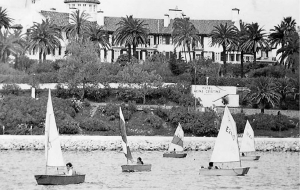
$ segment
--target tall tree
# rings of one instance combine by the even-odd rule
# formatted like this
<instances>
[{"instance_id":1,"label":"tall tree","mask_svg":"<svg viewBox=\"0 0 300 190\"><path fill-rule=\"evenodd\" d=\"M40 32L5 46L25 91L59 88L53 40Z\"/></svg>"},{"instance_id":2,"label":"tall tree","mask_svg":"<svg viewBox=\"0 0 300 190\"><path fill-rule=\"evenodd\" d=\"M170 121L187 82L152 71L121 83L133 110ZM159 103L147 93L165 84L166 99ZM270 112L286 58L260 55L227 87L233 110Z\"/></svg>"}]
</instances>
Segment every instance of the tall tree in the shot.
<instances>
[{"instance_id":1,"label":"tall tree","mask_svg":"<svg viewBox=\"0 0 300 190\"><path fill-rule=\"evenodd\" d=\"M100 52L101 48L108 48L110 47L109 40L109 36L107 32L108 31L105 31L103 27L101 27L97 24L93 24L89 26L87 31L86 34L89 39L97 45L98 54L100 55Z\"/></svg>"},{"instance_id":2,"label":"tall tree","mask_svg":"<svg viewBox=\"0 0 300 190\"><path fill-rule=\"evenodd\" d=\"M224 73L226 73L227 72L226 67L227 66L226 63L227 49L237 43L237 34L236 27L232 25L227 25L227 22L225 25L221 24L217 26L214 26L214 28L210 34L209 36L212 38L211 42L211 46L219 45L222 46L223 50L222 54L223 54Z\"/></svg>"},{"instance_id":3,"label":"tall tree","mask_svg":"<svg viewBox=\"0 0 300 190\"><path fill-rule=\"evenodd\" d=\"M132 88L136 90L138 95L140 95L143 99L143 104L147 103L146 102L146 96L150 89L155 88L156 88L161 84L162 80L161 76L158 73L157 75L155 70L154 70L150 72L143 70L142 65L138 64L133 64L135 65L129 65L125 66L123 70L118 72L117 76L119 80L122 83L120 84L125 83L125 87L126 86L130 85L131 87ZM138 86L135 85L139 84L138 85Z\"/></svg>"},{"instance_id":4,"label":"tall tree","mask_svg":"<svg viewBox=\"0 0 300 190\"><path fill-rule=\"evenodd\" d=\"M57 26L52 24L47 18L46 20L42 20L42 23L37 23L35 22L33 26L30 29L29 34L28 32L29 41L28 50L31 51L39 51L39 60L41 61L43 55L43 60L46 60L46 56L48 53L52 53L56 50L54 49L60 47L60 41L58 40L62 39L61 33Z\"/></svg>"},{"instance_id":5,"label":"tall tree","mask_svg":"<svg viewBox=\"0 0 300 190\"><path fill-rule=\"evenodd\" d=\"M285 32L283 23L282 23L279 25L273 27L275 28L270 30L271 32L269 36L270 43L271 47L275 47L275 49L278 45L282 45L280 46L283 47L285 43Z\"/></svg>"},{"instance_id":6,"label":"tall tree","mask_svg":"<svg viewBox=\"0 0 300 190\"><path fill-rule=\"evenodd\" d=\"M17 58L25 49L25 42L21 33L21 30L14 30L13 33L12 33L7 30L6 29L3 33L0 29L0 60L4 62L4 63L7 62L8 58L10 55L14 55Z\"/></svg>"},{"instance_id":7,"label":"tall tree","mask_svg":"<svg viewBox=\"0 0 300 190\"><path fill-rule=\"evenodd\" d=\"M200 40L199 32L188 18L175 18L173 25L172 37L173 39L173 44L175 44L175 47L182 46L183 46L184 50L186 46L187 47L189 55L190 61L192 60L191 55L191 46L195 46Z\"/></svg>"},{"instance_id":8,"label":"tall tree","mask_svg":"<svg viewBox=\"0 0 300 190\"><path fill-rule=\"evenodd\" d=\"M98 78L103 77L99 75L100 64L98 64L98 60L97 51L95 47L94 43L89 40L82 40L84 39L79 40L73 39L68 44L66 48L68 55L66 59L66 63L63 64L59 71L58 76L60 83L66 83L69 89L76 89L81 92L80 97L81 99L85 99L87 84L96 85L100 82L103 82Z\"/></svg>"},{"instance_id":9,"label":"tall tree","mask_svg":"<svg viewBox=\"0 0 300 190\"><path fill-rule=\"evenodd\" d=\"M273 80L271 78L261 77L253 81L250 87L250 92L247 96L247 98L251 103L258 104L259 108L261 109L261 113L264 113L264 108L265 110L266 106L270 104L270 105L274 107L279 101L281 97L279 93L277 91L277 87Z\"/></svg>"},{"instance_id":10,"label":"tall tree","mask_svg":"<svg viewBox=\"0 0 300 190\"><path fill-rule=\"evenodd\" d=\"M7 10L2 8L1 6L0 8L0 29L3 27L7 29L10 27L13 20L13 19L8 16L7 11Z\"/></svg>"},{"instance_id":11,"label":"tall tree","mask_svg":"<svg viewBox=\"0 0 300 190\"><path fill-rule=\"evenodd\" d=\"M90 15L84 11L77 10L71 14L69 20L70 18L70 23L64 27L64 29L66 32L67 37L77 39L85 37L85 32L89 30L89 23L88 19L90 18Z\"/></svg>"},{"instance_id":12,"label":"tall tree","mask_svg":"<svg viewBox=\"0 0 300 190\"><path fill-rule=\"evenodd\" d=\"M239 28L236 28L237 33L237 37L235 43L233 43L229 46L228 50L233 51L237 51L241 52L241 57L240 61L241 65L241 78L245 77L244 76L244 54L248 52L249 52L249 50L244 48L243 46L246 41L248 37L246 32L248 24L244 23L245 22L240 22L239 24Z\"/></svg>"},{"instance_id":13,"label":"tall tree","mask_svg":"<svg viewBox=\"0 0 300 190\"><path fill-rule=\"evenodd\" d=\"M280 57L279 62L285 65L285 68L292 68L293 72L299 67L299 35L295 32L286 37L286 45L277 50L277 55L280 54Z\"/></svg>"},{"instance_id":14,"label":"tall tree","mask_svg":"<svg viewBox=\"0 0 300 190\"><path fill-rule=\"evenodd\" d=\"M124 45L128 47L129 60L130 59L131 61L131 45L132 47L133 51L133 55L137 58L137 56L136 47L140 44L146 44L149 31L146 27L149 24L143 23L145 22L137 19L134 19L132 15L131 15L124 18L122 17L120 22L117 23L118 27L114 33L114 40L115 44L120 45Z\"/></svg>"},{"instance_id":15,"label":"tall tree","mask_svg":"<svg viewBox=\"0 0 300 190\"><path fill-rule=\"evenodd\" d=\"M254 58L254 64L256 64L256 54L260 48L262 50L268 48L268 43L266 37L266 33L262 33L264 32L264 29L260 28L258 24L259 23L252 23L247 26L246 35L247 35L247 39L242 46L243 50L244 49L250 50L253 54Z\"/></svg>"}]
</instances>

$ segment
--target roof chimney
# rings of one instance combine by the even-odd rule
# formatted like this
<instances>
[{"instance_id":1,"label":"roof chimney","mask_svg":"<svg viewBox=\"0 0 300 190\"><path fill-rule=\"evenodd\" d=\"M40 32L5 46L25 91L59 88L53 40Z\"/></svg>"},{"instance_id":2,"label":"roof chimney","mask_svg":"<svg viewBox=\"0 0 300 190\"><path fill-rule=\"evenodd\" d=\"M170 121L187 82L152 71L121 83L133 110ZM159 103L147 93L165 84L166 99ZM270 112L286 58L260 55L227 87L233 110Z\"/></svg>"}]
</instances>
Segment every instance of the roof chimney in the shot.
<instances>
[{"instance_id":1,"label":"roof chimney","mask_svg":"<svg viewBox=\"0 0 300 190\"><path fill-rule=\"evenodd\" d=\"M168 27L170 22L169 17L168 13L167 15L166 13L164 16L164 27Z\"/></svg>"},{"instance_id":2,"label":"roof chimney","mask_svg":"<svg viewBox=\"0 0 300 190\"><path fill-rule=\"evenodd\" d=\"M97 11L97 23L99 26L103 26L104 24L104 12L100 10L101 11Z\"/></svg>"},{"instance_id":3,"label":"roof chimney","mask_svg":"<svg viewBox=\"0 0 300 190\"><path fill-rule=\"evenodd\" d=\"M239 11L241 11L237 8L233 8L232 11L232 21L237 28L240 29L240 23L239 20L240 22L239 15Z\"/></svg>"}]
</instances>

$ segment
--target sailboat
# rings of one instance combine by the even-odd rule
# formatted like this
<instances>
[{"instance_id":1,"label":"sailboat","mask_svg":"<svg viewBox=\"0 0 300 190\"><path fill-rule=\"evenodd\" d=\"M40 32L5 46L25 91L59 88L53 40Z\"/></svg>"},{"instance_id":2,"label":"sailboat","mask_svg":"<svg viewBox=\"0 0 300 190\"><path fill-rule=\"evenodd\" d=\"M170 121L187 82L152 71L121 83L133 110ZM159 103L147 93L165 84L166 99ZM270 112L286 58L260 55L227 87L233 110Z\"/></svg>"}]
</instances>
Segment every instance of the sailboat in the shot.
<instances>
[{"instance_id":1,"label":"sailboat","mask_svg":"<svg viewBox=\"0 0 300 190\"><path fill-rule=\"evenodd\" d=\"M183 144L184 132L180 124L181 123L179 123L174 135L174 136L169 146L168 150L169 151L165 153L164 152L163 157L180 158L183 158L187 156L187 153L182 152L183 150Z\"/></svg>"},{"instance_id":2,"label":"sailboat","mask_svg":"<svg viewBox=\"0 0 300 190\"><path fill-rule=\"evenodd\" d=\"M242 153L241 160L259 160L260 156L252 155L245 155L245 153L251 152L255 152L255 145L254 136L254 132L248 120L247 120L241 144L240 151Z\"/></svg>"},{"instance_id":3,"label":"sailboat","mask_svg":"<svg viewBox=\"0 0 300 190\"><path fill-rule=\"evenodd\" d=\"M151 171L151 164L134 164L134 161L129 147L128 144L126 130L125 121L124 117L122 113L121 106L119 111L120 117L120 128L122 140L122 148L126 158L127 158L127 163L126 165L121 165L122 171L123 172L138 172L147 171ZM130 161L130 165L128 162L128 161Z\"/></svg>"},{"instance_id":4,"label":"sailboat","mask_svg":"<svg viewBox=\"0 0 300 190\"><path fill-rule=\"evenodd\" d=\"M211 169L205 168L200 168L200 175L204 175L225 176L242 176L248 173L250 167L243 167L241 166L239 146L238 145L238 138L237 133L236 124L227 106L226 105L219 132L215 142L214 148L211 157L210 162L217 163L240 162L240 167L230 168Z\"/></svg>"},{"instance_id":5,"label":"sailboat","mask_svg":"<svg viewBox=\"0 0 300 190\"><path fill-rule=\"evenodd\" d=\"M83 183L85 180L85 175L83 174L77 174L69 176L68 175L60 174L55 174L53 175L47 174L47 171L48 167L56 167L58 170L58 167L65 167L65 165L61 149L60 141L55 119L52 103L51 96L51 92L49 88L46 117L45 126L45 146L46 166L46 170L44 175L35 175L35 178L39 186L40 185L63 185Z\"/></svg>"}]
</instances>

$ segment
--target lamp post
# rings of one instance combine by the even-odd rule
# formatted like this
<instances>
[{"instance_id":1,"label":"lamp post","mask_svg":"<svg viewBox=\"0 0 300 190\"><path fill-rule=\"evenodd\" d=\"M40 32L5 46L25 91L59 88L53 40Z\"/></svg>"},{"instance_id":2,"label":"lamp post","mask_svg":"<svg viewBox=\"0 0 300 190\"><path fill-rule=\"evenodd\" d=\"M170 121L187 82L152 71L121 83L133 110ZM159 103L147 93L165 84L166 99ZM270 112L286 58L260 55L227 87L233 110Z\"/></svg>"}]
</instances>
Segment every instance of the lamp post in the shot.
<instances>
[{"instance_id":1,"label":"lamp post","mask_svg":"<svg viewBox=\"0 0 300 190\"><path fill-rule=\"evenodd\" d=\"M32 86L31 97L35 99L36 98L35 93L35 72L33 75L33 80L32 84L33 82Z\"/></svg>"}]
</instances>

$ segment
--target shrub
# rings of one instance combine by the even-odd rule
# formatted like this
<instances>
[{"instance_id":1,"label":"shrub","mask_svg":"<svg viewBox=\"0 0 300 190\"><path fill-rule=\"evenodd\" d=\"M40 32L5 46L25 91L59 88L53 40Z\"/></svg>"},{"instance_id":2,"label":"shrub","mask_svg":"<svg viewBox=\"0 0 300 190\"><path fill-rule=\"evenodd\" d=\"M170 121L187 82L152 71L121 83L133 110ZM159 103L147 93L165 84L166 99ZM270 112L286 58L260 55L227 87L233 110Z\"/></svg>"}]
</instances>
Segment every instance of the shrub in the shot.
<instances>
[{"instance_id":1,"label":"shrub","mask_svg":"<svg viewBox=\"0 0 300 190\"><path fill-rule=\"evenodd\" d=\"M127 54L121 54L117 59L116 63L118 63L122 66L128 65L130 63L132 64L140 62L138 60L138 59L133 56L131 56L131 60L129 60L129 55Z\"/></svg>"},{"instance_id":2,"label":"shrub","mask_svg":"<svg viewBox=\"0 0 300 190\"><path fill-rule=\"evenodd\" d=\"M92 87L88 87L87 86L86 91L85 97L90 100L93 101L99 102L104 101L105 101L105 99L111 95L111 89L108 87L102 88Z\"/></svg>"},{"instance_id":3,"label":"shrub","mask_svg":"<svg viewBox=\"0 0 300 190\"><path fill-rule=\"evenodd\" d=\"M14 84L4 84L2 90L2 94L7 95L16 95L16 96L20 94L21 90L21 89L18 85Z\"/></svg>"},{"instance_id":4,"label":"shrub","mask_svg":"<svg viewBox=\"0 0 300 190\"><path fill-rule=\"evenodd\" d=\"M88 131L106 131L110 130L110 128L107 123L105 123L102 121L98 119L92 118L85 118L84 120L80 122L80 128L85 130Z\"/></svg>"},{"instance_id":5,"label":"shrub","mask_svg":"<svg viewBox=\"0 0 300 190\"><path fill-rule=\"evenodd\" d=\"M75 121L75 120L70 117L68 117L66 118L60 122L58 123L59 133L62 134L78 134L79 132L79 123Z\"/></svg>"},{"instance_id":6,"label":"shrub","mask_svg":"<svg viewBox=\"0 0 300 190\"><path fill-rule=\"evenodd\" d=\"M162 119L156 115L155 115L151 113L149 114L148 115L144 122L145 122L151 125L152 128L156 129L160 129L162 127L163 123Z\"/></svg>"}]
</instances>

